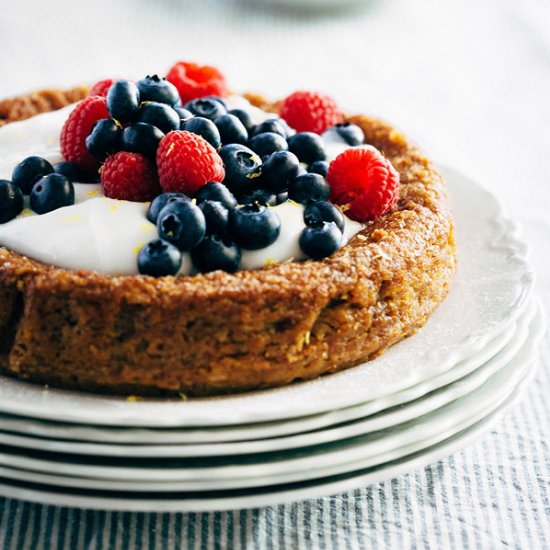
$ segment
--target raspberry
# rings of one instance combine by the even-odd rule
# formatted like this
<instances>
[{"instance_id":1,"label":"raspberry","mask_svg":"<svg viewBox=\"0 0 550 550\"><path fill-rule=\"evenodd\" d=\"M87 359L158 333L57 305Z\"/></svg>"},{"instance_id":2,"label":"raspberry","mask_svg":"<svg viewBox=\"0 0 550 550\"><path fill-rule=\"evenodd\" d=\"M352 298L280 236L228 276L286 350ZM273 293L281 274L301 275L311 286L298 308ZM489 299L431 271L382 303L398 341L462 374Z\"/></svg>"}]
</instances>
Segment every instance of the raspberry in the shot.
<instances>
[{"instance_id":1,"label":"raspberry","mask_svg":"<svg viewBox=\"0 0 550 550\"><path fill-rule=\"evenodd\" d=\"M110 87L114 81L113 79L105 79L95 83L89 90L88 96L95 96L93 95L99 96L106 97L108 91Z\"/></svg>"},{"instance_id":2,"label":"raspberry","mask_svg":"<svg viewBox=\"0 0 550 550\"><path fill-rule=\"evenodd\" d=\"M211 66L206 65L202 66L192 63L180 61L172 66L167 75L166 79L176 87L180 95L182 102L185 103L193 99L208 96L224 96L228 95L228 91L225 78L219 70Z\"/></svg>"},{"instance_id":3,"label":"raspberry","mask_svg":"<svg viewBox=\"0 0 550 550\"><path fill-rule=\"evenodd\" d=\"M100 161L92 156L86 148L86 138L97 121L104 118L109 118L109 114L106 107L106 98L99 96L90 96L80 102L69 115L62 129L60 137L61 151L66 161L71 162L83 168L93 170L99 167Z\"/></svg>"},{"instance_id":4,"label":"raspberry","mask_svg":"<svg viewBox=\"0 0 550 550\"><path fill-rule=\"evenodd\" d=\"M282 103L279 112L280 116L293 128L298 132L312 132L320 134L332 126L343 121L342 115L337 105L331 97L316 92L306 91L297 91L285 98Z\"/></svg>"},{"instance_id":5,"label":"raspberry","mask_svg":"<svg viewBox=\"0 0 550 550\"><path fill-rule=\"evenodd\" d=\"M116 199L140 202L152 200L160 191L157 174L153 163L140 154L121 151L108 157L101 170L101 180L105 196Z\"/></svg>"},{"instance_id":6,"label":"raspberry","mask_svg":"<svg viewBox=\"0 0 550 550\"><path fill-rule=\"evenodd\" d=\"M375 219L392 209L397 204L399 188L399 175L391 163L375 147L365 146L348 149L339 155L330 164L327 176L327 180L331 187L331 202L349 207L346 213L350 218L364 222Z\"/></svg>"},{"instance_id":7,"label":"raspberry","mask_svg":"<svg viewBox=\"0 0 550 550\"><path fill-rule=\"evenodd\" d=\"M202 137L187 131L172 131L162 139L157 151L157 163L161 188L166 192L182 192L192 197L203 185L210 181L224 181L225 172L222 159L211 145Z\"/></svg>"}]
</instances>

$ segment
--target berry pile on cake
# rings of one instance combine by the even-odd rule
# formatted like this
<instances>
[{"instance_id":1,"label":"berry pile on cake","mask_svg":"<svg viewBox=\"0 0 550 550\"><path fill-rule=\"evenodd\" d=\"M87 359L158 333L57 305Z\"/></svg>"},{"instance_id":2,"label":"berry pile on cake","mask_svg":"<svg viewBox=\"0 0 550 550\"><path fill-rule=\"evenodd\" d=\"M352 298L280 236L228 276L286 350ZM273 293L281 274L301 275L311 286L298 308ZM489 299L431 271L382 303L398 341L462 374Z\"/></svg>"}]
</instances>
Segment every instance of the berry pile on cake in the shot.
<instances>
[{"instance_id":1,"label":"berry pile on cake","mask_svg":"<svg viewBox=\"0 0 550 550\"><path fill-rule=\"evenodd\" d=\"M145 244L137 255L137 268L140 274L162 276L221 270L234 273L241 266L243 251L264 250L277 242L286 213L303 204L302 224L296 226L293 214L287 222L295 227L285 228L294 242L291 254L261 254L264 261L310 258L321 259L335 252L359 226L348 223L346 238L346 218L337 204L356 220L367 221L386 213L397 203L399 176L382 154L373 147L364 147L359 151L342 153L330 170L324 136L345 146L356 147L364 144L364 134L358 126L342 122L342 114L330 98L314 92L297 92L286 98L281 107L285 118L273 115L256 124L247 108L229 108L222 96L194 97L198 91L187 87L179 63L169 72L178 86L154 74L136 82L104 80L91 87L90 95L74 108L63 125L60 138L63 161L53 166L47 160L33 155L15 166L11 179L0 182L6 198L0 202L0 219L4 223L23 212L23 194L30 194L30 209L41 215L75 203L74 183L101 181L101 192L111 199L151 203L146 218L156 226L158 237ZM208 90L225 93L223 77L218 72ZM247 254L244 266L261 267L261 262L251 263Z\"/></svg>"},{"instance_id":2,"label":"berry pile on cake","mask_svg":"<svg viewBox=\"0 0 550 550\"><path fill-rule=\"evenodd\" d=\"M141 393L180 392L197 395L273 386L338 370L367 359L420 327L445 295L455 266L452 220L442 179L424 156L391 126L362 116L345 117L331 97L302 90L273 105L258 97L230 95L223 75L216 68L178 62L163 79L156 75L137 80L106 80L96 83L78 104L0 128L0 181L0 306L0 369L20 377L67 387Z\"/></svg>"}]
</instances>

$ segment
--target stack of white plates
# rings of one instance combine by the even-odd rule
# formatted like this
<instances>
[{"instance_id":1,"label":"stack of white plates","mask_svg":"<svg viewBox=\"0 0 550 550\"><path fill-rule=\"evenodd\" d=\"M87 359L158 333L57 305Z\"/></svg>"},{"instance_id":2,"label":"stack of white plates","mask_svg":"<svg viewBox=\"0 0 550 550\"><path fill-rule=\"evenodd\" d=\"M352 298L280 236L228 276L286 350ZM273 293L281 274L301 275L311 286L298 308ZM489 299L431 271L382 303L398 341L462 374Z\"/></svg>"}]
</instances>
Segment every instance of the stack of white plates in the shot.
<instances>
[{"instance_id":1,"label":"stack of white plates","mask_svg":"<svg viewBox=\"0 0 550 550\"><path fill-rule=\"evenodd\" d=\"M226 397L186 400L149 400L137 401L50 389L6 378L0 379L0 494L40 502L89 508L153 511L199 511L244 508L332 494L357 486L393 477L424 465L457 450L483 432L519 397L533 372L537 348L544 326L540 308L531 295L533 275L516 227L505 218L495 197L463 176L447 169L445 175L453 198L459 251L459 270L448 298L418 333L391 348L379 358L345 372L278 389Z\"/></svg>"}]
</instances>

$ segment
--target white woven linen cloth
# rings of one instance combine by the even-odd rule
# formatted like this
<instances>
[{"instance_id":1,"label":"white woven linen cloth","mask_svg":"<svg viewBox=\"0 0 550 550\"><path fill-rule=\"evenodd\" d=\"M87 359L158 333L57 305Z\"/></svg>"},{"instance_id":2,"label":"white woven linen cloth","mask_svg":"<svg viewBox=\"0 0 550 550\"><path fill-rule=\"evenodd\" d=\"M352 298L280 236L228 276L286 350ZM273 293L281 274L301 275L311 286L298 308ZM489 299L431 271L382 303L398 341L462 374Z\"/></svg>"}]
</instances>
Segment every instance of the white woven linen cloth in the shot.
<instances>
[{"instance_id":1,"label":"white woven linen cloth","mask_svg":"<svg viewBox=\"0 0 550 550\"><path fill-rule=\"evenodd\" d=\"M186 0L108 0L82 1L0 0L0 98L48 85L65 85L113 76L135 76L164 71L176 59L196 60L217 65L227 74L234 90L259 90L275 98L299 88L319 89L334 95L345 108L386 117L416 139L430 156L471 176L499 195L513 217L522 223L537 268L538 292L546 308L550 301L550 8L549 0L445 0L370 0L362 10L326 12L283 9L276 1ZM476 443L445 460L393 480L323 499L248 511L202 514L145 514L94 512L24 503L13 499L0 499L0 547L52 549L163 548L495 548L542 549L550 546L550 337L545 336L538 373L523 402Z\"/></svg>"}]
</instances>

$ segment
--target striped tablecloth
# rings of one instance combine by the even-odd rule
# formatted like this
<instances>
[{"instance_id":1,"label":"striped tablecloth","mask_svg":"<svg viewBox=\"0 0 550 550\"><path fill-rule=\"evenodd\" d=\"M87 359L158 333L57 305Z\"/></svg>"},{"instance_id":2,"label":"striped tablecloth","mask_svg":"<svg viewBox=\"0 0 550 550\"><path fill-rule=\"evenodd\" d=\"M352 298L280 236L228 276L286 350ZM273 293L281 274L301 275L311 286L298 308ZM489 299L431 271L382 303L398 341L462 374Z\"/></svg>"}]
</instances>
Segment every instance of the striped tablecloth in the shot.
<instances>
[{"instance_id":1,"label":"striped tablecloth","mask_svg":"<svg viewBox=\"0 0 550 550\"><path fill-rule=\"evenodd\" d=\"M545 305L550 303L550 269L548 265L550 227L550 3L546 0L462 0L370 0L363 11L325 13L297 12L257 7L255 0L165 0L157 2L138 0L79 2L72 0L11 2L0 1L0 97L51 84L67 84L112 75L139 75L163 70L177 58L205 60L224 68L236 89L256 89L277 96L300 87L322 89L336 96L343 105L384 116L398 123L434 157L469 174L499 194L515 218L522 221L538 272L538 291ZM429 467L389 481L328 498L256 510L198 514L146 514L95 512L38 505L0 498L0 548L54 549L275 548L550 548L550 337L545 337L538 374L521 403L477 443Z\"/></svg>"}]
</instances>

